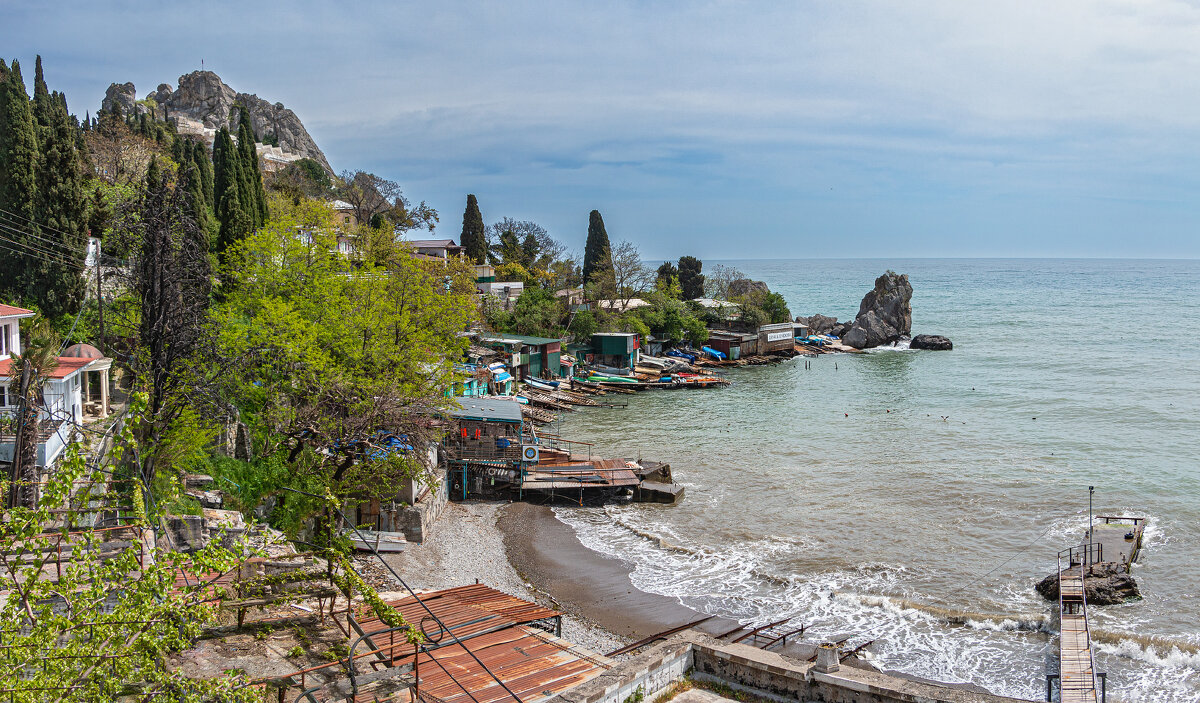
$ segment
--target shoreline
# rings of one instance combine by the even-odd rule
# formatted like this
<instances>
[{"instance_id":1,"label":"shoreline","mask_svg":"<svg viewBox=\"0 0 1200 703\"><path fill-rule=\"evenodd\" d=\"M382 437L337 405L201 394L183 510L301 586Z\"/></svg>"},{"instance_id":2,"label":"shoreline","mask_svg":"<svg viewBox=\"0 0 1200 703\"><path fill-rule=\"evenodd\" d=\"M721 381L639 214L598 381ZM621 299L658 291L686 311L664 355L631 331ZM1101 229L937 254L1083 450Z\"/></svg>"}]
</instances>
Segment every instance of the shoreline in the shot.
<instances>
[{"instance_id":1,"label":"shoreline","mask_svg":"<svg viewBox=\"0 0 1200 703\"><path fill-rule=\"evenodd\" d=\"M623 560L594 551L583 545L574 529L559 520L549 507L516 502L503 506L498 522L508 560L525 581L533 584L554 601L559 609L595 623L617 636L635 640L701 619L704 615L673 598L640 590L631 581L632 568ZM726 632L737 626L738 622L722 617L714 617L694 628L710 634Z\"/></svg>"}]
</instances>

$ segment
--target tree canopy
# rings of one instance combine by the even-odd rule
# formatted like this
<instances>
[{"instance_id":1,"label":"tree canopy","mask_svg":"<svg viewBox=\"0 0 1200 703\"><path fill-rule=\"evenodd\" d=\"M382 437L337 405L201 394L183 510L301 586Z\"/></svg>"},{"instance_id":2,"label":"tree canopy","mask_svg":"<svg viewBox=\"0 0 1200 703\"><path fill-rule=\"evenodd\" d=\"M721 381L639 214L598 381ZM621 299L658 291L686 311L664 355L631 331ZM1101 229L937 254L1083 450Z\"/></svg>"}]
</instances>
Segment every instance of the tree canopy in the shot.
<instances>
[{"instance_id":1,"label":"tree canopy","mask_svg":"<svg viewBox=\"0 0 1200 703\"><path fill-rule=\"evenodd\" d=\"M611 247L601 214L596 210L592 210L589 215L589 223L584 256L582 275L584 284L592 283L597 272L606 268L611 268Z\"/></svg>"},{"instance_id":2,"label":"tree canopy","mask_svg":"<svg viewBox=\"0 0 1200 703\"><path fill-rule=\"evenodd\" d=\"M464 212L462 230L459 244L464 247L467 258L475 264L485 264L488 260L488 246L484 223L475 194L468 194L466 207Z\"/></svg>"}]
</instances>

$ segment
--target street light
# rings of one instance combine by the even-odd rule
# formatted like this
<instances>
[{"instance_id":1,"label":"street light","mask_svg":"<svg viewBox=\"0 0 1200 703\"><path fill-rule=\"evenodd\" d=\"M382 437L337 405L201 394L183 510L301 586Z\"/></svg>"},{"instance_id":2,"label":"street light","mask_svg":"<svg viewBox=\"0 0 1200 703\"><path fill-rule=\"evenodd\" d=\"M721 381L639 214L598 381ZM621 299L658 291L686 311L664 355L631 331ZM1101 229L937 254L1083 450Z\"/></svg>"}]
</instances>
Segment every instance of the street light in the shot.
<instances>
[{"instance_id":1,"label":"street light","mask_svg":"<svg viewBox=\"0 0 1200 703\"><path fill-rule=\"evenodd\" d=\"M1093 524L1093 495L1095 488L1094 486L1089 486L1089 523L1087 533L1089 544L1092 540Z\"/></svg>"}]
</instances>

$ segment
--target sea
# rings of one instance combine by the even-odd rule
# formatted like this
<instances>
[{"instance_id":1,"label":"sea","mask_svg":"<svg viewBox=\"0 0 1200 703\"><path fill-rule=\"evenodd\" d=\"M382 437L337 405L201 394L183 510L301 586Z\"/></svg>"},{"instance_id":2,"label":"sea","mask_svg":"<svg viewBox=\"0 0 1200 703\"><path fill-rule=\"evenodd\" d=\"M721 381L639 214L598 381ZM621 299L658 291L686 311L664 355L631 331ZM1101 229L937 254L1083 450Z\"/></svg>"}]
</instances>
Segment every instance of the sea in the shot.
<instances>
[{"instance_id":1,"label":"sea","mask_svg":"<svg viewBox=\"0 0 1200 703\"><path fill-rule=\"evenodd\" d=\"M1089 514L1089 485L1094 514L1147 516L1144 554L1132 570L1144 598L1121 605L1089 608L1099 671L1106 672L1110 700L1155 703L1200 701L1200 260L1016 259L825 259L726 262L785 296L793 315L825 314L848 320L877 277L889 269L908 275L912 286L912 331L949 336L953 351L919 351L898 347L729 370L730 387L621 396L626 408L585 408L564 415L557 429L567 437L596 443L598 454L668 461L687 494L678 506L639 504L554 509L589 548L629 561L636 588L672 597L697 610L759 625L784 618L807 625L806 642L847 638L850 646L873 640L867 655L880 668L944 682L973 684L998 694L1043 701L1048 673L1058 670L1055 609L1034 591L1034 583L1055 571L1058 551L1082 541Z\"/></svg>"}]
</instances>

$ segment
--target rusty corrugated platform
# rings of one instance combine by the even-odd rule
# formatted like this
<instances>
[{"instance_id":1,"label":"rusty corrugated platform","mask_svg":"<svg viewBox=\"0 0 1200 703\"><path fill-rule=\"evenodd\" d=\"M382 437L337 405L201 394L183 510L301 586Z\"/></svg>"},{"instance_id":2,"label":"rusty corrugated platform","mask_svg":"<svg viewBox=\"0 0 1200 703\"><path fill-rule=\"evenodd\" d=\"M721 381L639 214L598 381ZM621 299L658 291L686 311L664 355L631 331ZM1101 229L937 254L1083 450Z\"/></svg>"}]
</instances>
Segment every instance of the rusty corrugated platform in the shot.
<instances>
[{"instance_id":1,"label":"rusty corrugated platform","mask_svg":"<svg viewBox=\"0 0 1200 703\"><path fill-rule=\"evenodd\" d=\"M566 690L603 672L611 666L607 659L528 625L560 616L560 613L483 585L469 585L420 595L420 602L412 596L387 603L398 610L409 623L425 629L434 641L416 656L419 697L430 703L471 703L472 697L480 703L498 703L513 698L493 679L493 674L527 703ZM405 643L403 635L383 632L390 628L376 617L367 617L360 610L361 619L355 618L354 627L368 637L373 649L386 649L388 665L402 666L414 663L414 647ZM462 643L457 643L428 617L423 602Z\"/></svg>"}]
</instances>

